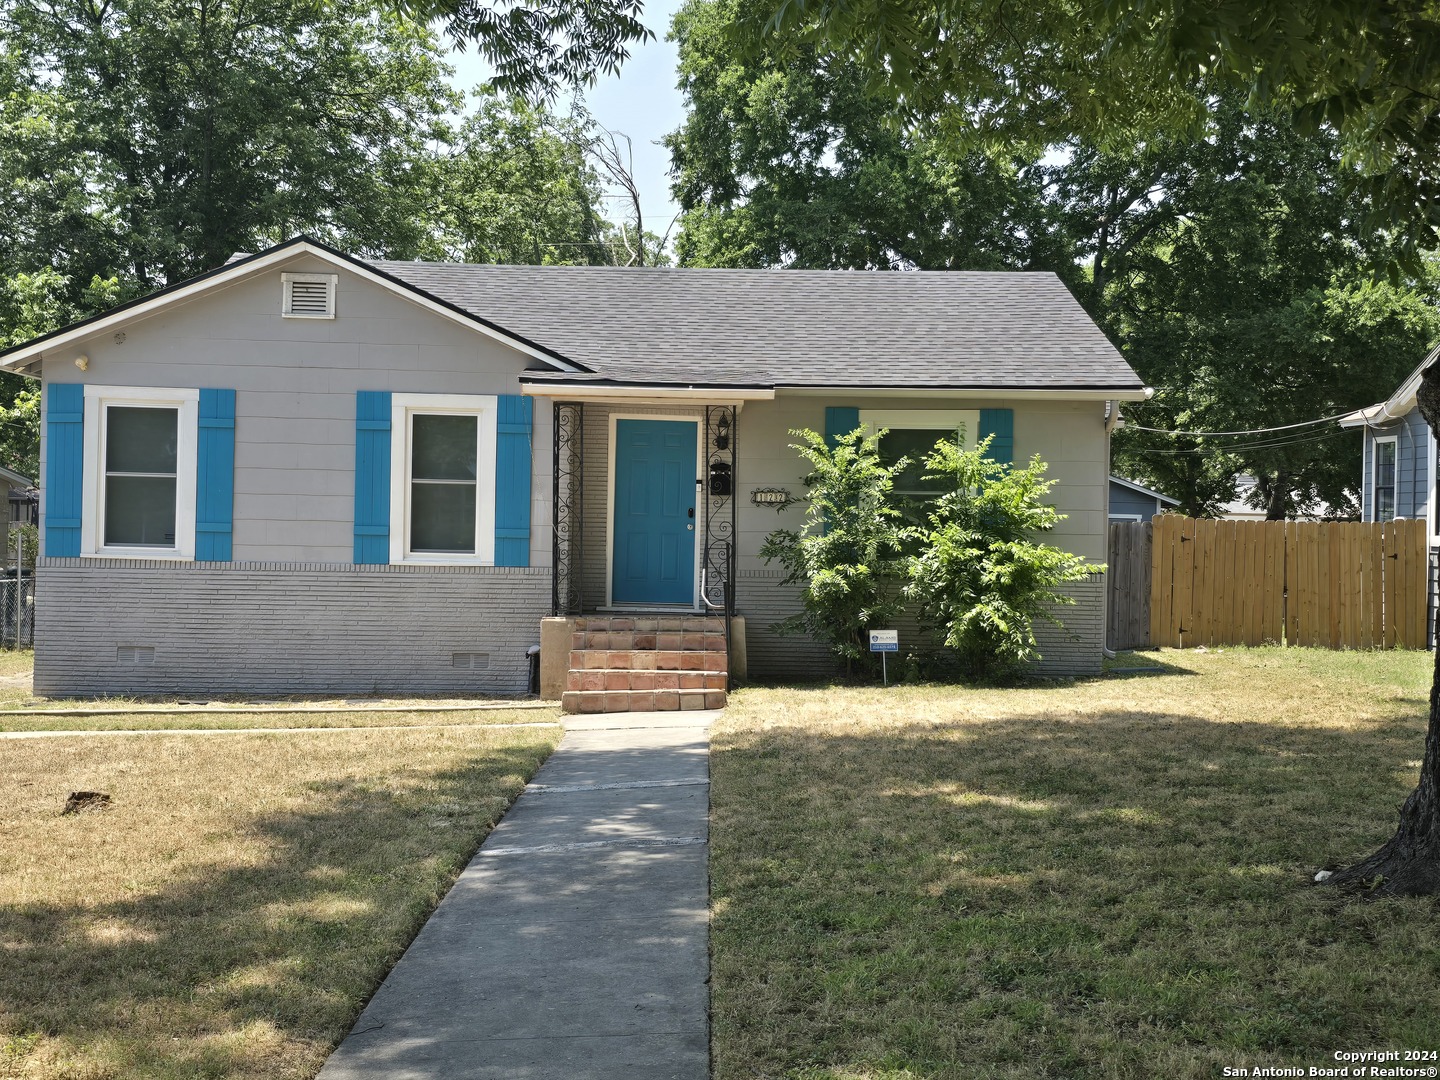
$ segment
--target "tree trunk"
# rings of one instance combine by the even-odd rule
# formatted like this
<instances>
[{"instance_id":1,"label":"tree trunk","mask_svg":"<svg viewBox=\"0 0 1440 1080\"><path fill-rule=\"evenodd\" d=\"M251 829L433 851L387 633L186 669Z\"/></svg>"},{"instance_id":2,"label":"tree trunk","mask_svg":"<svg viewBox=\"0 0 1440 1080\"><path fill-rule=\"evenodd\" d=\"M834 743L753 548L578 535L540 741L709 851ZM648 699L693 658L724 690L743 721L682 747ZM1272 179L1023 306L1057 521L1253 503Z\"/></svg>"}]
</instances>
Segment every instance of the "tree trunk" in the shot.
<instances>
[{"instance_id":1,"label":"tree trunk","mask_svg":"<svg viewBox=\"0 0 1440 1080\"><path fill-rule=\"evenodd\" d=\"M1269 482L1268 489L1264 492L1266 505L1266 521L1282 521L1286 519L1286 500L1288 476L1285 470L1281 468Z\"/></svg>"},{"instance_id":2,"label":"tree trunk","mask_svg":"<svg viewBox=\"0 0 1440 1080\"><path fill-rule=\"evenodd\" d=\"M1397 831L1379 850L1357 863L1326 878L1326 884L1370 887L1375 895L1431 895L1440 893L1440 651L1437 654L1429 705L1429 721L1419 782L1402 806ZM1440 438L1440 364L1426 370L1418 396L1419 410L1436 436Z\"/></svg>"}]
</instances>

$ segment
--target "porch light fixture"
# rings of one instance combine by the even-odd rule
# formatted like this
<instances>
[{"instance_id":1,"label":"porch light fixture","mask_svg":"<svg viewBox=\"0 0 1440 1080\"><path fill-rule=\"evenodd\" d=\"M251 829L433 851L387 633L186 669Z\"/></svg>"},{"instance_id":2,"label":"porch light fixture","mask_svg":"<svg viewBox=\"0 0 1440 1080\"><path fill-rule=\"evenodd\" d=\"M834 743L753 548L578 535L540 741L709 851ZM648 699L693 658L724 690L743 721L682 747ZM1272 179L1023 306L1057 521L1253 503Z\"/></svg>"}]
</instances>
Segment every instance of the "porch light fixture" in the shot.
<instances>
[{"instance_id":1,"label":"porch light fixture","mask_svg":"<svg viewBox=\"0 0 1440 1080\"><path fill-rule=\"evenodd\" d=\"M779 511L795 501L787 489L779 488L758 488L751 491L751 502L758 507L770 507Z\"/></svg>"},{"instance_id":2,"label":"porch light fixture","mask_svg":"<svg viewBox=\"0 0 1440 1080\"><path fill-rule=\"evenodd\" d=\"M730 443L730 421L728 413L722 412L716 423L717 432L715 438L715 445L718 450L728 450Z\"/></svg>"}]
</instances>

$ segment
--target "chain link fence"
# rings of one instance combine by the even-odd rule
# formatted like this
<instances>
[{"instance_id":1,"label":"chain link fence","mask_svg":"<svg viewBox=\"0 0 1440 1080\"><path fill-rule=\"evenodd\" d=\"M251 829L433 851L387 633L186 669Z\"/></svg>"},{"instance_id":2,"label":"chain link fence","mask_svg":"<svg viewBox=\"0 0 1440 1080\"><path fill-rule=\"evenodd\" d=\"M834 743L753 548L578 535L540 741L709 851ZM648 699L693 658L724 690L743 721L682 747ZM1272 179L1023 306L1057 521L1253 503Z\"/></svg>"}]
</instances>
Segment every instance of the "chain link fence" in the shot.
<instances>
[{"instance_id":1,"label":"chain link fence","mask_svg":"<svg viewBox=\"0 0 1440 1080\"><path fill-rule=\"evenodd\" d=\"M36 575L34 566L38 535L33 526L12 525L9 530L9 538L3 568L0 568L0 648L32 648L34 643L34 618Z\"/></svg>"}]
</instances>

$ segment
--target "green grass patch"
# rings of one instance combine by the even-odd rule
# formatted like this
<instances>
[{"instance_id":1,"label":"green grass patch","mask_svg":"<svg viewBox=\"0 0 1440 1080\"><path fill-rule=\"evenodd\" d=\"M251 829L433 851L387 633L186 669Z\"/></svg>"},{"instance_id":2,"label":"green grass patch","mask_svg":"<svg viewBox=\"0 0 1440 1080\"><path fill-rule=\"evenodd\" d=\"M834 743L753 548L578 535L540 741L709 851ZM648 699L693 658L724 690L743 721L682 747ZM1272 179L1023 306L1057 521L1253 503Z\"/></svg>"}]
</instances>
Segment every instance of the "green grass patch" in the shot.
<instances>
[{"instance_id":1,"label":"green grass patch","mask_svg":"<svg viewBox=\"0 0 1440 1080\"><path fill-rule=\"evenodd\" d=\"M1226 1065L1330 1065L1334 1049L1435 1047L1440 1005L1432 990L1440 959L1440 916L1433 901L1350 902L1307 883L1317 867L1361 856L1387 837L1419 767L1431 657L1422 653L1340 653L1290 649L1146 653L1171 671L1141 678L1102 678L1056 687L988 691L939 686L740 691L715 730L712 753L713 1053L717 1078L784 1077L794 1080L995 1077L1216 1077Z\"/></svg>"}]
</instances>

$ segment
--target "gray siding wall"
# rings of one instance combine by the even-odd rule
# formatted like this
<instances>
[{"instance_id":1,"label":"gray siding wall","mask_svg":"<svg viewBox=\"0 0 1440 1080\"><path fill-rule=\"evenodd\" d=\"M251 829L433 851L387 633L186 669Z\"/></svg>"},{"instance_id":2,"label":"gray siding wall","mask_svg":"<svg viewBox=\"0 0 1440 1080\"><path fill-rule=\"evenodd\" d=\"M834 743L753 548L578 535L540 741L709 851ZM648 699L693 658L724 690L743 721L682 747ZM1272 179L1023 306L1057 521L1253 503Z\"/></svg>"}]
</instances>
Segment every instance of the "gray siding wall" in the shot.
<instances>
[{"instance_id":1,"label":"gray siding wall","mask_svg":"<svg viewBox=\"0 0 1440 1080\"><path fill-rule=\"evenodd\" d=\"M39 570L35 693L56 695L147 694L450 692L459 694L524 693L528 685L527 646L538 643L539 622L549 605L549 569L493 568L338 567L332 564L254 563L158 565L138 560L49 559ZM121 663L119 650L127 646L154 647L154 664ZM485 653L488 659L480 670L456 669L453 653Z\"/></svg>"},{"instance_id":2,"label":"gray siding wall","mask_svg":"<svg viewBox=\"0 0 1440 1080\"><path fill-rule=\"evenodd\" d=\"M347 271L339 270L334 321L281 318L281 271L337 273L331 265L303 256L220 290L46 354L43 376L57 382L237 390L233 563L224 564L102 559L44 560L38 597L35 691L42 693L411 692L521 693L528 687L525 649L535 641L550 598L552 470L550 401L535 401L530 568L352 566L356 391L480 395L518 394L520 372L539 362ZM120 664L116 649L133 645L155 647L154 665ZM489 662L479 671L454 667L455 652L485 653ZM72 362L82 353L90 358L82 374ZM47 455L42 422L42 477Z\"/></svg>"},{"instance_id":3,"label":"gray siding wall","mask_svg":"<svg viewBox=\"0 0 1440 1080\"><path fill-rule=\"evenodd\" d=\"M1374 450L1376 438L1394 437L1396 441L1396 516L1409 519L1424 519L1429 511L1430 471L1434 459L1433 438L1418 409L1413 409L1404 416L1382 427L1364 429L1362 480L1362 520L1375 521L1374 488Z\"/></svg>"},{"instance_id":4,"label":"gray siding wall","mask_svg":"<svg viewBox=\"0 0 1440 1080\"><path fill-rule=\"evenodd\" d=\"M349 564L353 554L353 534L356 391L373 389L405 393L496 395L519 393L518 374L537 361L348 272L339 271L335 320L281 318L281 272L335 272L335 266L301 255L284 265L121 327L123 343L113 329L45 355L44 378L49 381L132 386L236 389L235 560ZM550 403L537 401L533 467L532 566L549 565ZM88 371L81 373L72 363L82 353L89 357ZM46 449L42 422L41 473L44 477Z\"/></svg>"},{"instance_id":5,"label":"gray siding wall","mask_svg":"<svg viewBox=\"0 0 1440 1080\"><path fill-rule=\"evenodd\" d=\"M755 679L814 678L834 669L825 647L801 637L780 637L768 628L799 609L795 589L782 586L779 566L765 564L758 554L765 537L776 528L799 528L804 521L804 506L793 506L782 512L752 505L748 494L757 487L784 487L796 496L804 495L804 468L788 431L805 427L823 433L826 407L838 405L892 409L975 409L1007 404L1015 410L1015 462L1022 463L1038 452L1049 466L1049 477L1059 480L1051 495L1066 518L1047 541L1101 564L1108 555L1104 501L1109 477L1102 403L938 401L934 398L876 400L844 396L785 395L773 401L745 403L737 422L736 488L738 503L737 611L746 617L750 673ZM609 436L611 415L665 415L703 419L703 408L653 409L587 404L585 408L584 577L587 608L607 603ZM1073 642L1053 628L1043 628L1045 659L1037 670L1044 674L1082 674L1098 672L1102 656L1105 593L1102 585L1085 583L1074 589L1079 606L1063 608L1060 618L1081 641ZM904 631L907 640L916 640L912 625Z\"/></svg>"}]
</instances>

